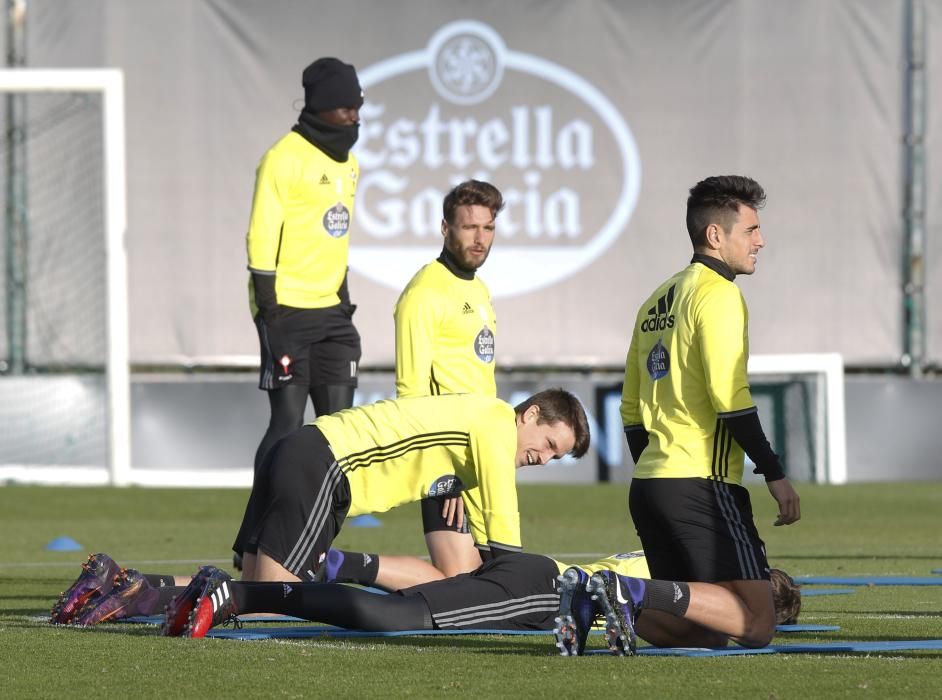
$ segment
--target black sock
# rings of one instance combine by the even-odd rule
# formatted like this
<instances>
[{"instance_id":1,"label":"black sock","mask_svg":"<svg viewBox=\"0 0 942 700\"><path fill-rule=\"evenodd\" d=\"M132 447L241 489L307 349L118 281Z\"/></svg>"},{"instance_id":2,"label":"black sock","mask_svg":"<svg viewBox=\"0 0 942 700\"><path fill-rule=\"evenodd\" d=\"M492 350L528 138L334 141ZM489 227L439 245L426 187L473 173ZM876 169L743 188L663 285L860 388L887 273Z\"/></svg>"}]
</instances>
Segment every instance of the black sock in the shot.
<instances>
[{"instance_id":1,"label":"black sock","mask_svg":"<svg viewBox=\"0 0 942 700\"><path fill-rule=\"evenodd\" d=\"M651 580L646 582L646 586L641 605L642 609L660 610L679 617L683 617L687 611L690 595L688 583L659 580Z\"/></svg>"},{"instance_id":2,"label":"black sock","mask_svg":"<svg viewBox=\"0 0 942 700\"><path fill-rule=\"evenodd\" d=\"M144 614L161 614L164 610L170 601L185 590L186 586L178 586L169 585L158 588L158 596L151 611Z\"/></svg>"},{"instance_id":3,"label":"black sock","mask_svg":"<svg viewBox=\"0 0 942 700\"><path fill-rule=\"evenodd\" d=\"M157 574L152 574L144 573L143 575L150 585L155 588L158 588L175 585L175 578L173 575Z\"/></svg>"},{"instance_id":4,"label":"black sock","mask_svg":"<svg viewBox=\"0 0 942 700\"><path fill-rule=\"evenodd\" d=\"M295 612L300 602L298 598L300 594L298 585L293 583L284 583L240 581L231 583L232 596L239 614L246 613L276 613L302 617Z\"/></svg>"},{"instance_id":5,"label":"black sock","mask_svg":"<svg viewBox=\"0 0 942 700\"><path fill-rule=\"evenodd\" d=\"M339 551L343 558L339 565L333 567L328 564L328 582L348 582L368 586L372 586L375 582L378 574L379 558L378 554L332 550L333 553ZM329 553L328 562L331 558Z\"/></svg>"}]
</instances>

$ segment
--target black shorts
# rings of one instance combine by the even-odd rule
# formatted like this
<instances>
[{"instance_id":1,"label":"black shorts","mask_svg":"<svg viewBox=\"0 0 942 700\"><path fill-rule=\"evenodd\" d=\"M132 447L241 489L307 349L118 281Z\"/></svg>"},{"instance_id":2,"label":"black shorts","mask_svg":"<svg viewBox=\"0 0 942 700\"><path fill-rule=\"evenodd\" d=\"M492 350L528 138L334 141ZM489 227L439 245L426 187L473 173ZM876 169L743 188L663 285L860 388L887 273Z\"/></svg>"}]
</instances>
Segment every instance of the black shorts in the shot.
<instances>
[{"instance_id":1,"label":"black shorts","mask_svg":"<svg viewBox=\"0 0 942 700\"><path fill-rule=\"evenodd\" d=\"M260 371L259 388L265 390L276 389L287 384L300 384L306 386L335 385L357 385L357 371L361 353L360 335L351 321L355 307L347 303L316 309L301 309L282 306L275 320L268 324L257 315L255 322L260 344Z\"/></svg>"},{"instance_id":2,"label":"black shorts","mask_svg":"<svg viewBox=\"0 0 942 700\"><path fill-rule=\"evenodd\" d=\"M259 549L302 580L314 580L317 568L339 532L350 506L349 482L338 466L327 441L317 427L306 425L286 436L269 451L257 474L240 530L233 548L237 552L257 553Z\"/></svg>"},{"instance_id":3,"label":"black shorts","mask_svg":"<svg viewBox=\"0 0 942 700\"><path fill-rule=\"evenodd\" d=\"M652 578L679 581L712 582L746 580L769 580L769 570L764 545L755 527L749 493L743 486L699 478L664 478L636 479L631 482L629 497L630 512L645 553Z\"/></svg>"},{"instance_id":4,"label":"black shorts","mask_svg":"<svg viewBox=\"0 0 942 700\"><path fill-rule=\"evenodd\" d=\"M465 534L470 533L470 527L466 516L460 528L457 525L457 519L453 520L452 524L448 525L442 513L446 496L439 496L421 500L421 509L423 524L423 531L426 535L431 532L442 531L450 531Z\"/></svg>"},{"instance_id":5,"label":"black shorts","mask_svg":"<svg viewBox=\"0 0 942 700\"><path fill-rule=\"evenodd\" d=\"M525 553L512 553L489 560L475 571L446 579L418 585L401 591L403 595L419 594L424 598L431 612L436 629L548 630L553 628L559 607L559 598L557 587L558 566L551 558Z\"/></svg>"}]
</instances>

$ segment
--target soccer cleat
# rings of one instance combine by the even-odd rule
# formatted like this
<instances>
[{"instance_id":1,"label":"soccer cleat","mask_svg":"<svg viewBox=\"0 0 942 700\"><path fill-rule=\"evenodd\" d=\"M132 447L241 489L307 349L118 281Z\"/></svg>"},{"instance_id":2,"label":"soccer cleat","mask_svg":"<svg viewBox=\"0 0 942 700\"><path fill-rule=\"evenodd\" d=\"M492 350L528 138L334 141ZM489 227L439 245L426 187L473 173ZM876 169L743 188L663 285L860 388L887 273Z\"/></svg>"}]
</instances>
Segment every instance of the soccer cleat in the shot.
<instances>
[{"instance_id":1,"label":"soccer cleat","mask_svg":"<svg viewBox=\"0 0 942 700\"><path fill-rule=\"evenodd\" d=\"M589 577L587 573L578 567L571 567L558 577L560 601L559 614L555 619L554 635L562 656L583 655L588 634L598 613L596 606L586 588Z\"/></svg>"},{"instance_id":2,"label":"soccer cleat","mask_svg":"<svg viewBox=\"0 0 942 700\"><path fill-rule=\"evenodd\" d=\"M114 579L114 585L108 593L91 599L74 617L73 624L85 626L92 626L103 622L123 619L137 615L151 615L160 592L151 586L143 574L133 569L122 569Z\"/></svg>"},{"instance_id":3,"label":"soccer cleat","mask_svg":"<svg viewBox=\"0 0 942 700\"><path fill-rule=\"evenodd\" d=\"M82 564L82 571L78 577L67 590L63 592L51 610L50 621L55 624L70 624L78 611L82 608L92 599L105 594L111 590L114 580L120 569L118 565L107 554L100 553L90 555L86 562Z\"/></svg>"},{"instance_id":4,"label":"soccer cleat","mask_svg":"<svg viewBox=\"0 0 942 700\"><path fill-rule=\"evenodd\" d=\"M165 609L163 621L160 634L164 636L181 636L197 601L203 589L204 580L217 568L212 566L203 566L193 577L185 589L168 603Z\"/></svg>"},{"instance_id":5,"label":"soccer cleat","mask_svg":"<svg viewBox=\"0 0 942 700\"><path fill-rule=\"evenodd\" d=\"M616 654L630 656L635 654L636 646L635 619L639 610L639 603L634 600L632 582L639 583L637 579L621 576L609 570L605 570L592 574L586 588L598 605L605 622L605 636L610 650Z\"/></svg>"},{"instance_id":6,"label":"soccer cleat","mask_svg":"<svg viewBox=\"0 0 942 700\"><path fill-rule=\"evenodd\" d=\"M194 606L191 614L183 631L183 636L194 638L203 638L211 628L223 623L236 619L238 611L233 595L231 577L224 571L215 568L204 580L203 588Z\"/></svg>"}]
</instances>

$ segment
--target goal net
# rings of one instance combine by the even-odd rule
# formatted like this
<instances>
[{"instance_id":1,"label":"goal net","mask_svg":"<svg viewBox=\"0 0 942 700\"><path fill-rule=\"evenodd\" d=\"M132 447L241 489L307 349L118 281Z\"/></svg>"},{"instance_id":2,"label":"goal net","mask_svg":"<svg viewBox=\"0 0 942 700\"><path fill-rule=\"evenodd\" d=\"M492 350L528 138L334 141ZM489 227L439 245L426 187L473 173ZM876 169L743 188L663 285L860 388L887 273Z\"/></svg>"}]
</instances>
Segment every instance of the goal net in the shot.
<instances>
[{"instance_id":1,"label":"goal net","mask_svg":"<svg viewBox=\"0 0 942 700\"><path fill-rule=\"evenodd\" d=\"M122 72L115 70L54 70L0 69L0 122L4 215L0 276L4 299L0 312L0 480L64 483L127 483L130 451L125 240L124 104Z\"/></svg>"}]
</instances>

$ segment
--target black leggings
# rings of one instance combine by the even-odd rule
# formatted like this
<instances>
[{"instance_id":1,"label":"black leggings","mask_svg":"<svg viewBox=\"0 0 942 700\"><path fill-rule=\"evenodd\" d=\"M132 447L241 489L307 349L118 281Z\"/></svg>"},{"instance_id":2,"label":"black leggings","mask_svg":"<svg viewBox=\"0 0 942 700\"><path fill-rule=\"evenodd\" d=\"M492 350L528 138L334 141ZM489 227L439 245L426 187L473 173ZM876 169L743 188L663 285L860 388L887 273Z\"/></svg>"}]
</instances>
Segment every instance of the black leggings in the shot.
<instances>
[{"instance_id":1,"label":"black leggings","mask_svg":"<svg viewBox=\"0 0 942 700\"><path fill-rule=\"evenodd\" d=\"M278 613L350 629L373 631L434 630L430 609L422 596L416 593L404 595L398 593L378 594L342 584L306 583L236 582L230 585L240 614L255 613Z\"/></svg>"},{"instance_id":2,"label":"black leggings","mask_svg":"<svg viewBox=\"0 0 942 700\"><path fill-rule=\"evenodd\" d=\"M270 421L266 432L256 452L254 464L256 474L266 454L277 441L303 424L306 403L309 395L317 416L326 415L352 406L355 387L351 385L321 385L310 387L290 384L268 392L270 407Z\"/></svg>"}]
</instances>

